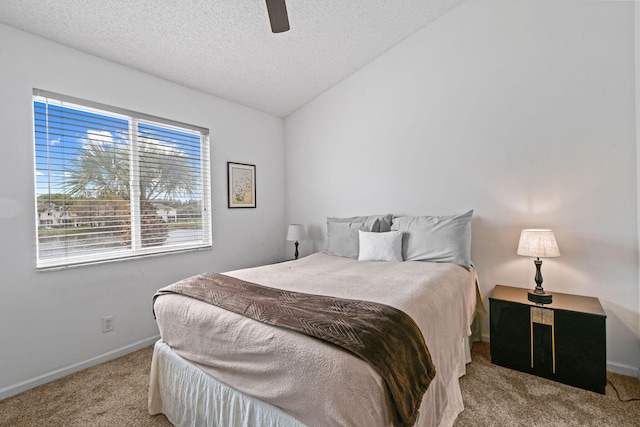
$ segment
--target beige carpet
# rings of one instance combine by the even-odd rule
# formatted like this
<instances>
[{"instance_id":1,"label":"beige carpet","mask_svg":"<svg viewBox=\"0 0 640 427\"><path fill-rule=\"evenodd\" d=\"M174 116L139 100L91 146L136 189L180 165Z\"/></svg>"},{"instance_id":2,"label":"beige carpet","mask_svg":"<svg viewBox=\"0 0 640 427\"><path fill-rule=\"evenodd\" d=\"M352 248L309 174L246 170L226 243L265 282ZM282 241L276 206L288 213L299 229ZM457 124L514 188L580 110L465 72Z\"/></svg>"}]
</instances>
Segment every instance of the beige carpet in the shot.
<instances>
[{"instance_id":1,"label":"beige carpet","mask_svg":"<svg viewBox=\"0 0 640 427\"><path fill-rule=\"evenodd\" d=\"M23 427L59 427L109 427L130 426L140 427L173 425L162 415L151 417L147 411L147 395L149 383L149 373L153 347L148 347L125 356L93 367L35 388L0 402L0 426Z\"/></svg>"},{"instance_id":2,"label":"beige carpet","mask_svg":"<svg viewBox=\"0 0 640 427\"><path fill-rule=\"evenodd\" d=\"M488 343L475 343L473 351L473 362L467 367L467 375L460 380L466 408L455 423L455 427L481 426L640 426L640 401L621 402L612 385L607 386L606 395L600 395L524 374L490 364ZM47 426L117 427L122 426L171 426L164 416L150 416L147 412L147 394L152 346L128 355L41 386L0 402L0 426L24 427ZM640 399L640 379L610 373L609 377L623 399Z\"/></svg>"},{"instance_id":3,"label":"beige carpet","mask_svg":"<svg viewBox=\"0 0 640 427\"><path fill-rule=\"evenodd\" d=\"M623 402L619 399L616 388L623 400L640 399L640 379L621 375L609 372L607 386L604 395L580 389L497 366L490 363L489 343L475 343L472 356L473 362L467 366L467 375L460 380L465 407L453 427L512 426L586 426L611 427L640 426L640 400Z\"/></svg>"}]
</instances>

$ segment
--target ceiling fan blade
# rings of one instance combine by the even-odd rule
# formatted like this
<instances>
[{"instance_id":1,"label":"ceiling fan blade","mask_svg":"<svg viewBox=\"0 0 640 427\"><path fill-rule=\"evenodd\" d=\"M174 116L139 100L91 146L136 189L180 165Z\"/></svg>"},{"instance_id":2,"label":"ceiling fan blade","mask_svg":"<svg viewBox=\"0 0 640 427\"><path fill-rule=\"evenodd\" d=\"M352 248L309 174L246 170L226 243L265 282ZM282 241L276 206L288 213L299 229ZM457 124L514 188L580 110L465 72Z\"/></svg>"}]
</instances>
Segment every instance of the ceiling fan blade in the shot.
<instances>
[{"instance_id":1,"label":"ceiling fan blade","mask_svg":"<svg viewBox=\"0 0 640 427\"><path fill-rule=\"evenodd\" d=\"M269 16L271 27L273 33L278 33L287 31L290 29L287 11L286 7L285 0L266 0L267 8Z\"/></svg>"}]
</instances>

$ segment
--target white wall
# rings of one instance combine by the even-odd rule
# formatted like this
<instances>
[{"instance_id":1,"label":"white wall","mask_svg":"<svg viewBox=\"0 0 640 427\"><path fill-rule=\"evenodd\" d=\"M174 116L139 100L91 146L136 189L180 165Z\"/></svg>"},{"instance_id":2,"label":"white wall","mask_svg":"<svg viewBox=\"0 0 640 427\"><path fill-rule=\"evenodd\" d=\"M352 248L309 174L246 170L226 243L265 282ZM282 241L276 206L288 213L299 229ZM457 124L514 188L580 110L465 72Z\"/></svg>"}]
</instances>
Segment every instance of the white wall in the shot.
<instances>
[{"instance_id":1,"label":"white wall","mask_svg":"<svg viewBox=\"0 0 640 427\"><path fill-rule=\"evenodd\" d=\"M555 230L562 257L543 260L544 289L599 297L607 313L607 352L610 369L636 375L640 364L637 207L634 62L634 11L632 2L595 2L504 0L468 0L285 119L286 195L288 221L307 224L312 240L301 242L302 254L325 248L325 217L385 213L417 215L453 214L474 208L472 257L479 270L481 291L487 297L496 283L533 288L534 260L515 255L521 228L545 227Z\"/></svg>"},{"instance_id":2,"label":"white wall","mask_svg":"<svg viewBox=\"0 0 640 427\"><path fill-rule=\"evenodd\" d=\"M283 123L281 119L176 85L62 46L0 24L0 26L0 272L0 399L59 375L152 342L158 332L151 310L151 298L156 289L188 276L206 271L223 271L285 259ZM34 87L210 128L211 135L213 232L213 249L209 250L38 273L35 268L35 231L32 116L31 95ZM257 209L226 209L226 161L250 163L257 166ZM101 316L115 315L115 331L101 333Z\"/></svg>"}]
</instances>

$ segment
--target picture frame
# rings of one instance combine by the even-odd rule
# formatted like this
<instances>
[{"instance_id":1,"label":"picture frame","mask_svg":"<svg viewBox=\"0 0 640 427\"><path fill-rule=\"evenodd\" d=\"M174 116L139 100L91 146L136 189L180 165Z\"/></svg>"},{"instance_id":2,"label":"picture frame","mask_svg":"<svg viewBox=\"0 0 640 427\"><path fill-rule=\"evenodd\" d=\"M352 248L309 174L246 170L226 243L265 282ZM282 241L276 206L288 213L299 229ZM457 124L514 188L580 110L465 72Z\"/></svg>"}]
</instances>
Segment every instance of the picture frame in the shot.
<instances>
[{"instance_id":1,"label":"picture frame","mask_svg":"<svg viewBox=\"0 0 640 427\"><path fill-rule=\"evenodd\" d=\"M227 162L228 194L228 208L256 208L256 165L233 162Z\"/></svg>"}]
</instances>

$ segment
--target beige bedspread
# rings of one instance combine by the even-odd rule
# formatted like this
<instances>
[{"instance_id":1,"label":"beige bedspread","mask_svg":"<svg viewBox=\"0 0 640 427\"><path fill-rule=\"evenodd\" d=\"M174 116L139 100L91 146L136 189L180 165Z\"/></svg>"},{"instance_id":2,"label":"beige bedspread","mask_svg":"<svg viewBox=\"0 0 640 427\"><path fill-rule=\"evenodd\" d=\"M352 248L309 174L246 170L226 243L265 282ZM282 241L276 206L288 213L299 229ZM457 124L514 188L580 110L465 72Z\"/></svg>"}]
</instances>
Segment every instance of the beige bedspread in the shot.
<instances>
[{"instance_id":1,"label":"beige bedspread","mask_svg":"<svg viewBox=\"0 0 640 427\"><path fill-rule=\"evenodd\" d=\"M170 345L175 352L225 383L243 392L282 408L309 426L391 426L393 421L387 407L383 380L367 363L328 344L300 334L261 323L190 298L178 295L168 295L156 300L155 309L162 339ZM475 274L455 265L418 262L390 263L361 262L319 253L296 261L225 273L237 278L283 289L379 302L393 306L409 314L416 322L423 333L438 373L425 394L418 425L437 425L444 408L448 383L457 368L453 361L458 359L462 338L470 333L469 327L475 307Z\"/></svg>"}]
</instances>

